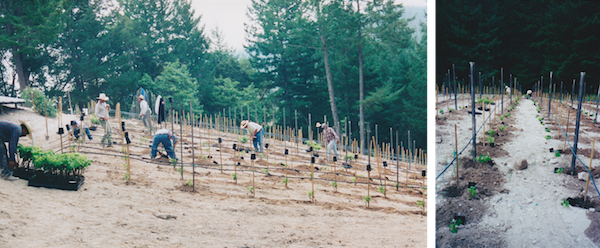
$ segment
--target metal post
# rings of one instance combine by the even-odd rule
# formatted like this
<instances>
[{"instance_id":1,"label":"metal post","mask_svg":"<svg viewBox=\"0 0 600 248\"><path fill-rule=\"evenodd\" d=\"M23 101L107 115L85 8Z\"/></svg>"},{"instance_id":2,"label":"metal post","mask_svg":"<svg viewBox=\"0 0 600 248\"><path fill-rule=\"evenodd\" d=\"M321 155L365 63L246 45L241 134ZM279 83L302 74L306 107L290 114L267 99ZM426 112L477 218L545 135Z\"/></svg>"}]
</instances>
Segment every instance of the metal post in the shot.
<instances>
[{"instance_id":1,"label":"metal post","mask_svg":"<svg viewBox=\"0 0 600 248\"><path fill-rule=\"evenodd\" d=\"M475 62L469 62L470 68L470 74L471 94L471 101L472 107L471 105L472 113L472 130L473 134L472 138L473 142L473 152L472 156L473 162L475 162L476 154L476 130L475 109L475 104L474 83L474 77L473 73L474 67ZM511 77L512 79L512 75L511 73Z\"/></svg>"},{"instance_id":2,"label":"metal post","mask_svg":"<svg viewBox=\"0 0 600 248\"><path fill-rule=\"evenodd\" d=\"M551 107L551 103L552 95L551 96L552 90L552 76L553 72L551 70L550 72L550 78L549 87L548 104L548 120L550 120Z\"/></svg>"},{"instance_id":3,"label":"metal post","mask_svg":"<svg viewBox=\"0 0 600 248\"><path fill-rule=\"evenodd\" d=\"M594 123L598 122L597 121L598 110L600 97L600 84L598 90L597 94L597 98L596 100L597 104L596 108L596 112L594 116Z\"/></svg>"},{"instance_id":4,"label":"metal post","mask_svg":"<svg viewBox=\"0 0 600 248\"><path fill-rule=\"evenodd\" d=\"M503 107L504 105L503 94L504 96L504 91L502 87L500 87L501 101L501 114L504 115ZM503 79L503 66L501 69L501 86L504 86Z\"/></svg>"},{"instance_id":5,"label":"metal post","mask_svg":"<svg viewBox=\"0 0 600 248\"><path fill-rule=\"evenodd\" d=\"M457 103L457 92L456 79L455 70L455 66L453 63L452 67L453 73L454 90L455 109L456 110L458 110Z\"/></svg>"},{"instance_id":6,"label":"metal post","mask_svg":"<svg viewBox=\"0 0 600 248\"><path fill-rule=\"evenodd\" d=\"M573 153L571 165L571 175L574 175L574 171L576 159L578 141L580 122L581 111L582 103L583 91L585 86L584 85L584 78L586 73L581 71L580 76L580 83L578 99L578 103L577 114L575 132L574 140Z\"/></svg>"}]
</instances>

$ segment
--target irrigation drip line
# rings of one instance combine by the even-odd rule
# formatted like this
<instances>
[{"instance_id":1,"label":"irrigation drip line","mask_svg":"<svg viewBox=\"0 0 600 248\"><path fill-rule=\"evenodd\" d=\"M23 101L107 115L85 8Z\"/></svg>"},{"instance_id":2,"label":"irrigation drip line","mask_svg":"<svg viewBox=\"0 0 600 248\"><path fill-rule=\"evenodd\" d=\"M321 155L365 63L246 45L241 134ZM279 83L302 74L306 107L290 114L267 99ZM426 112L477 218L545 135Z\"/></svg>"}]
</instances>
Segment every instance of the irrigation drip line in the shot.
<instances>
[{"instance_id":1,"label":"irrigation drip line","mask_svg":"<svg viewBox=\"0 0 600 248\"><path fill-rule=\"evenodd\" d=\"M100 150L104 150L103 149L95 147L88 146L82 145L76 145L83 148L88 148ZM318 163L313 163L316 165L322 166L333 167L334 165L330 164ZM402 171L405 172L419 173L421 171L411 170L407 170L403 168L402 167ZM307 163L304 161L292 160L288 159L288 162L297 163ZM352 167L353 169L362 171L366 171L366 169L356 168ZM58 147L53 147L49 149L55 150L61 147L59 145ZM142 157L142 155L132 154L130 155L136 157L137 156ZM131 146L137 147L141 148L145 148L134 145L129 144ZM335 165L336 169L337 168L340 168L341 164L339 165ZM92 144L96 144L100 145L99 141L98 143L91 143ZM125 154L123 153L125 152L121 151L118 153ZM229 164L225 164L223 165L227 165ZM89 144L91 144L90 143L86 143ZM71 151L66 151L69 152ZM233 156L236 157L238 156Z\"/></svg>"},{"instance_id":2,"label":"irrigation drip line","mask_svg":"<svg viewBox=\"0 0 600 248\"><path fill-rule=\"evenodd\" d=\"M131 159L156 165L161 166L169 167L174 166L170 163L150 160L149 159L133 157L130 156L130 160ZM219 171L234 171L234 169L220 168L214 166L210 163L208 164L194 164L194 167L204 168L205 169ZM375 183L353 182L338 180L328 179L322 178L313 178L316 180L336 182L351 184L361 184L365 185L367 184L372 185L370 184L378 185ZM265 167L254 166L257 168L253 172L270 176L284 178L287 176L284 175L279 175L267 173L261 170L267 168ZM399 182L398 188L425 188L425 186L417 186ZM118 157L122 157L124 155L118 154L103 153L93 152L81 152L86 154L105 155ZM311 179L310 177L292 176L288 175L287 178L296 179ZM242 169L237 169L238 172L251 172L254 170ZM316 172L314 173L329 174L337 174L334 172ZM287 169L292 170L299 172L303 172L310 173L310 171L306 171L293 169ZM252 166L246 165L237 165L237 167L250 167ZM338 175L340 174L336 175L342 178L350 176L348 175ZM191 167L193 166L186 163L182 167ZM178 167L182 165L179 163L176 166ZM395 187L395 185L390 185L390 187ZM374 180L369 178L370 182Z\"/></svg>"},{"instance_id":3,"label":"irrigation drip line","mask_svg":"<svg viewBox=\"0 0 600 248\"><path fill-rule=\"evenodd\" d=\"M460 153L457 153L457 154L453 159L445 168L436 178L436 181L443 173L447 172L446 171L454 162L464 151L471 143L474 139L475 138L471 138L466 146L462 149ZM491 116L493 116L493 114L496 110L497 109L497 105L495 103L494 107L494 111L493 109L492 114L489 115L486 120L478 129L476 133L477 135L481 130L482 128ZM485 112L485 108L482 108L482 112Z\"/></svg>"},{"instance_id":4,"label":"irrigation drip line","mask_svg":"<svg viewBox=\"0 0 600 248\"><path fill-rule=\"evenodd\" d=\"M572 153L583 166L586 170L596 190L598 195L600 196L600 192L589 169L577 155L573 149L570 142L569 142L567 137L566 132L563 131L562 127L559 123L555 115L552 113L551 115L555 120L561 131L564 135L567 142L565 143L569 144L569 147L572 152ZM595 151L591 151L592 153Z\"/></svg>"}]
</instances>

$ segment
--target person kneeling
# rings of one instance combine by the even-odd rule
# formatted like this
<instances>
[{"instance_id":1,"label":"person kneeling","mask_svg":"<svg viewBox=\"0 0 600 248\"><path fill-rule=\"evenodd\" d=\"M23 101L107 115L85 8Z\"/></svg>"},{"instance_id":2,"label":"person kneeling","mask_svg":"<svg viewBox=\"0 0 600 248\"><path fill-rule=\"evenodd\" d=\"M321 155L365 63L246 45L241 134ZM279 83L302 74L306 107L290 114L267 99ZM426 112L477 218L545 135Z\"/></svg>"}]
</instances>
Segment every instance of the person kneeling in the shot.
<instances>
[{"instance_id":1,"label":"person kneeling","mask_svg":"<svg viewBox=\"0 0 600 248\"><path fill-rule=\"evenodd\" d=\"M151 151L151 159L156 159L156 158L158 151L158 144L162 144L166 151L168 156L172 159L178 160L178 159L175 154L173 144L176 144L179 138L170 131L171 130L165 129L161 129L157 131L156 131L154 135ZM171 140L173 140L173 143L171 143Z\"/></svg>"}]
</instances>

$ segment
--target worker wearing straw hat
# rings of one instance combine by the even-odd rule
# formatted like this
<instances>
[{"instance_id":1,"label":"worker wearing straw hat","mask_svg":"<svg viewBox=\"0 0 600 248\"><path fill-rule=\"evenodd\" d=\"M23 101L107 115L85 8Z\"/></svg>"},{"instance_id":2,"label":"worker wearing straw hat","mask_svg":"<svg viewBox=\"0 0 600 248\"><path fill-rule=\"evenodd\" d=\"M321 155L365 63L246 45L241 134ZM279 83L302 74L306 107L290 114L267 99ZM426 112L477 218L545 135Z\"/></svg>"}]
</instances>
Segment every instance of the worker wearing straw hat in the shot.
<instances>
[{"instance_id":1,"label":"worker wearing straw hat","mask_svg":"<svg viewBox=\"0 0 600 248\"><path fill-rule=\"evenodd\" d=\"M22 121L20 125L9 121L0 121L0 161L1 177L6 179L12 175L12 170L17 167L17 163L15 159L17 150L17 146L20 137L25 136L29 136L33 143L33 131L28 124ZM6 150L5 142L9 142L8 155Z\"/></svg>"},{"instance_id":2,"label":"worker wearing straw hat","mask_svg":"<svg viewBox=\"0 0 600 248\"><path fill-rule=\"evenodd\" d=\"M338 142L339 144L339 140L338 136L333 128L329 127L327 123L324 123L320 125L323 129L323 135L324 139L327 144L327 156L330 157L331 151L331 149L333 149L336 157L338 157L337 144ZM317 122L317 128L319 125Z\"/></svg>"},{"instance_id":3,"label":"worker wearing straw hat","mask_svg":"<svg viewBox=\"0 0 600 248\"><path fill-rule=\"evenodd\" d=\"M151 111L148 104L143 95L137 96L140 103L140 111L139 118L141 118L145 127L149 128L149 133L147 134L151 134L152 130L152 127L149 121L149 119L151 116Z\"/></svg>"},{"instance_id":4,"label":"worker wearing straw hat","mask_svg":"<svg viewBox=\"0 0 600 248\"><path fill-rule=\"evenodd\" d=\"M112 139L111 135L112 133L110 124L108 120L110 107L106 102L110 99L104 94L106 93L101 93L98 98L98 102L95 107L95 113L105 131L105 133L103 137L102 138L101 142L103 146L111 147L112 145Z\"/></svg>"},{"instance_id":5,"label":"worker wearing straw hat","mask_svg":"<svg viewBox=\"0 0 600 248\"><path fill-rule=\"evenodd\" d=\"M243 120L240 126L242 129L246 129L248 133L250 136L250 138L253 142L254 147L256 152L263 152L262 144L263 134L263 130L262 126L257 123L249 121L250 120Z\"/></svg>"}]
</instances>

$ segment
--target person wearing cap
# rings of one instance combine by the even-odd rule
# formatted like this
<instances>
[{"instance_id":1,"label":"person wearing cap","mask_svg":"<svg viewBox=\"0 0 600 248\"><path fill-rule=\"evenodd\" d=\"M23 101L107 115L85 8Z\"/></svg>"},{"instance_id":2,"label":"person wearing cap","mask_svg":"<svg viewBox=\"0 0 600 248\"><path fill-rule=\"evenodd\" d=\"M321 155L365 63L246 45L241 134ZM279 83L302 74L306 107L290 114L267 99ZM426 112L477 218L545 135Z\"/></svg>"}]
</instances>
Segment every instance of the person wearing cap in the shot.
<instances>
[{"instance_id":1,"label":"person wearing cap","mask_svg":"<svg viewBox=\"0 0 600 248\"><path fill-rule=\"evenodd\" d=\"M328 145L327 146L327 156L330 157L331 151L331 149L333 149L336 157L340 157L339 156L337 149L337 143L339 143L339 138L334 129L330 127L329 127L327 123L323 123L321 126L323 129L323 137L325 141Z\"/></svg>"},{"instance_id":2,"label":"person wearing cap","mask_svg":"<svg viewBox=\"0 0 600 248\"><path fill-rule=\"evenodd\" d=\"M72 120L70 123L71 128L70 129L70 134L74 136L76 140L79 140L79 135L81 131L82 127L90 140L93 140L92 136L91 136L89 128L85 125L85 123L75 120Z\"/></svg>"},{"instance_id":3,"label":"person wearing cap","mask_svg":"<svg viewBox=\"0 0 600 248\"><path fill-rule=\"evenodd\" d=\"M17 146L20 137L25 136L29 136L33 143L32 129L26 123L21 121L21 125L8 121L1 120L0 123L0 158L1 178L7 178L12 175L12 170L17 167L17 163L15 159L17 150ZM9 142L8 155L5 142Z\"/></svg>"},{"instance_id":4,"label":"person wearing cap","mask_svg":"<svg viewBox=\"0 0 600 248\"><path fill-rule=\"evenodd\" d=\"M107 148L112 146L112 139L111 135L112 133L110 124L108 120L108 115L110 108L110 106L105 102L109 100L109 98L104 94L106 93L101 93L98 98L98 102L95 107L95 114L98 118L101 124L105 131L105 133L103 137L102 138L101 142L104 146L106 144Z\"/></svg>"},{"instance_id":5,"label":"person wearing cap","mask_svg":"<svg viewBox=\"0 0 600 248\"><path fill-rule=\"evenodd\" d=\"M151 159L155 159L157 155L158 151L158 144L162 144L166 151L168 156L173 159L178 159L175 154L173 144L176 144L179 138L179 137L174 134L170 130L166 129L161 129L157 131L156 131L154 135L153 142L151 148ZM173 143L171 143L171 140L173 140Z\"/></svg>"},{"instance_id":6,"label":"person wearing cap","mask_svg":"<svg viewBox=\"0 0 600 248\"><path fill-rule=\"evenodd\" d=\"M137 96L140 103L140 107L141 111L140 110L139 118L141 118L145 127L149 128L149 135L151 132L152 128L149 122L149 118L151 115L151 111L148 104L143 95Z\"/></svg>"},{"instance_id":7,"label":"person wearing cap","mask_svg":"<svg viewBox=\"0 0 600 248\"><path fill-rule=\"evenodd\" d=\"M250 140L252 140L256 152L263 152L262 140L263 138L263 130L262 126L257 123L249 121L250 120L243 120L240 127L247 130L247 131L250 136Z\"/></svg>"}]
</instances>

